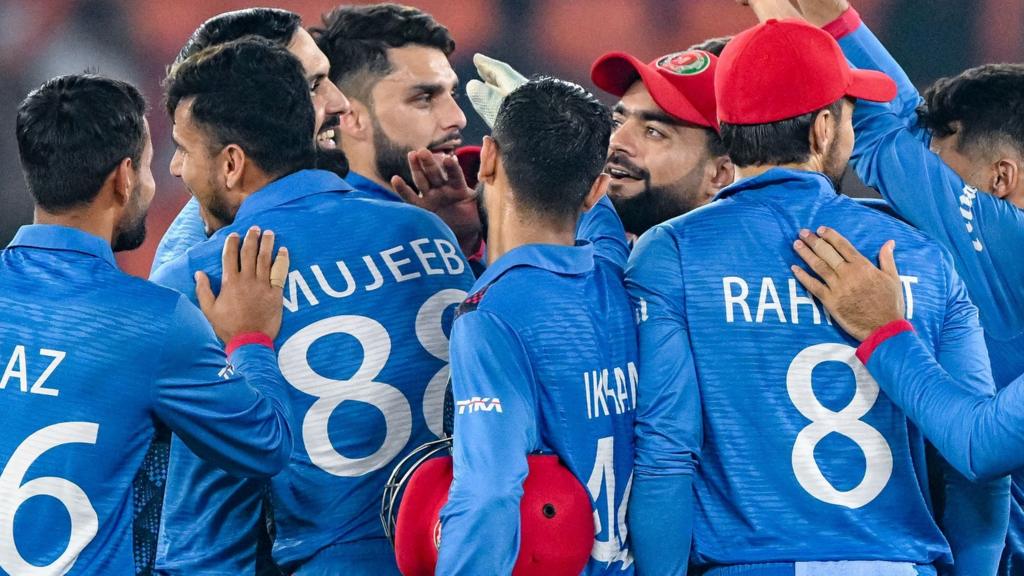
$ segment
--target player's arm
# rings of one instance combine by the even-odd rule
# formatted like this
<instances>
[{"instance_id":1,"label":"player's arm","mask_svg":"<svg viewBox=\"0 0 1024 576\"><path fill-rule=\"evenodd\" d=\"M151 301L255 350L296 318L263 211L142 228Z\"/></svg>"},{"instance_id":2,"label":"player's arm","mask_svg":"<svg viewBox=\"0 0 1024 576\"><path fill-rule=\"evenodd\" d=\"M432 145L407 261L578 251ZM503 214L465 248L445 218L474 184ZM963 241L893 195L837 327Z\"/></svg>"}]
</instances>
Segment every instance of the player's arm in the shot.
<instances>
[{"instance_id":1,"label":"player's arm","mask_svg":"<svg viewBox=\"0 0 1024 576\"><path fill-rule=\"evenodd\" d=\"M820 276L821 282L795 267L794 272L800 282L824 304L833 318L849 333L862 342L858 350L858 356L886 394L900 407L951 465L971 480L995 478L1024 467L1024 376L994 396L985 382L981 386L960 382L944 368L903 318L903 294L893 255L893 245L886 243L879 257L880 269L864 258L835 230L825 229L822 238L810 233L795 246L798 254ZM955 277L951 312L962 338L975 339L972 326L976 323L976 312L964 302L962 281ZM972 359L978 374L987 374L986 356L980 355ZM844 263L834 269L826 261L842 257ZM944 343L943 348L948 350L952 344Z\"/></svg>"},{"instance_id":2,"label":"player's arm","mask_svg":"<svg viewBox=\"0 0 1024 576\"><path fill-rule=\"evenodd\" d=\"M581 215L576 232L576 239L581 240L586 240L592 243L596 254L603 257L612 262L621 270L625 268L629 253L629 246L627 241L624 227L609 198L606 195L588 211Z\"/></svg>"},{"instance_id":3,"label":"player's arm","mask_svg":"<svg viewBox=\"0 0 1024 576\"><path fill-rule=\"evenodd\" d=\"M519 507L528 470L527 456L538 444L532 369L525 351L517 336L503 321L486 311L476 310L459 317L453 329L451 342L452 390L455 402L453 466L454 478L447 503L441 512L442 536L436 573L448 575L510 574L518 556L520 540L520 518Z\"/></svg>"},{"instance_id":4,"label":"player's arm","mask_svg":"<svg viewBox=\"0 0 1024 576\"><path fill-rule=\"evenodd\" d=\"M692 478L699 460L703 437L701 405L684 307L681 262L678 247L670 229L660 226L646 233L637 243L626 269L626 283L638 320L640 373L635 430L636 451L633 486L628 508L631 543L638 570L643 574L676 575L686 573L692 533Z\"/></svg>"},{"instance_id":5,"label":"player's arm","mask_svg":"<svg viewBox=\"0 0 1024 576\"><path fill-rule=\"evenodd\" d=\"M202 312L182 296L177 304L161 357L152 399L156 416L170 427L194 453L231 473L244 476L272 476L286 465L292 449L292 432L289 425L290 412L286 394L286 385L279 371L272 343L281 325L281 287L270 284L273 235L250 231L240 252L238 235L228 236L223 253L224 273L219 296L214 297L205 274L197 274L196 291ZM274 267L274 277L282 279L287 272L287 253L283 248ZM161 274L173 274L180 269L173 265L161 269ZM227 357L217 337L227 342Z\"/></svg>"},{"instance_id":6,"label":"player's arm","mask_svg":"<svg viewBox=\"0 0 1024 576\"><path fill-rule=\"evenodd\" d=\"M964 442L970 451L970 428L975 424L953 419L943 399L932 396L925 404L917 393L926 393L941 383L921 380L931 374L922 368L944 370L956 384L946 395L968 394L978 401L989 400L995 391L977 310L967 297L963 283L955 273L947 253L937 273L943 273L948 284L946 312L936 356L930 363L918 356L919 363L899 366L903 372L892 381L876 374L878 358L869 358L879 327L907 326L903 320L902 290L892 254L892 243L887 243L880 257L882 270L876 269L843 238L830 229L819 231L829 242L805 233L795 246L799 255L814 269L824 283L793 267L798 279L821 301L845 330L858 339L865 339L857 354L889 395L891 387L916 385L915 396L903 397L903 391L896 390L890 396L914 422L921 422L921 430L943 452L951 448L950 442L961 442L958 468L963 468ZM997 568L1007 529L1009 510L1009 478L1005 477L973 483L942 461L946 505L938 521L949 542L954 558L953 574L994 574ZM874 299L849 298L858 285L874 288ZM957 440L934 426L960 427L961 437ZM884 359L889 363L908 362L906 357ZM968 399L967 410L973 405Z\"/></svg>"},{"instance_id":7,"label":"player's arm","mask_svg":"<svg viewBox=\"0 0 1024 576\"><path fill-rule=\"evenodd\" d=\"M178 258L194 246L206 240L205 228L200 214L198 201L192 196L172 222L161 239L155 253L150 273L151 278L161 266Z\"/></svg>"}]
</instances>

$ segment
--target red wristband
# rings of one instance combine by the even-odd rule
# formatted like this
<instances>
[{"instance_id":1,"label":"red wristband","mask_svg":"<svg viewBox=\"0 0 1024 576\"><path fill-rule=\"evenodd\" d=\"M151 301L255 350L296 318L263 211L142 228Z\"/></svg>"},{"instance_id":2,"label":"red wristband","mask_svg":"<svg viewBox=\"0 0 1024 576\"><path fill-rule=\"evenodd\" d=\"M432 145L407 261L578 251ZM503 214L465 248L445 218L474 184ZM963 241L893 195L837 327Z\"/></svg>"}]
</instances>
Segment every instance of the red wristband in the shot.
<instances>
[{"instance_id":1,"label":"red wristband","mask_svg":"<svg viewBox=\"0 0 1024 576\"><path fill-rule=\"evenodd\" d=\"M872 332L867 339L864 340L857 349L856 355L865 366L876 348L889 338L904 332L914 332L914 327L907 321L902 319L888 323Z\"/></svg>"},{"instance_id":2,"label":"red wristband","mask_svg":"<svg viewBox=\"0 0 1024 576\"><path fill-rule=\"evenodd\" d=\"M831 35L837 41L856 30L862 23L859 13L851 6L845 11L835 20L822 27L822 29Z\"/></svg>"},{"instance_id":3,"label":"red wristband","mask_svg":"<svg viewBox=\"0 0 1024 576\"><path fill-rule=\"evenodd\" d=\"M236 335L228 342L225 348L225 352L227 356L231 356L239 347L250 344L256 344L264 346L273 351L274 347L273 340L266 334L262 332L249 332Z\"/></svg>"}]
</instances>

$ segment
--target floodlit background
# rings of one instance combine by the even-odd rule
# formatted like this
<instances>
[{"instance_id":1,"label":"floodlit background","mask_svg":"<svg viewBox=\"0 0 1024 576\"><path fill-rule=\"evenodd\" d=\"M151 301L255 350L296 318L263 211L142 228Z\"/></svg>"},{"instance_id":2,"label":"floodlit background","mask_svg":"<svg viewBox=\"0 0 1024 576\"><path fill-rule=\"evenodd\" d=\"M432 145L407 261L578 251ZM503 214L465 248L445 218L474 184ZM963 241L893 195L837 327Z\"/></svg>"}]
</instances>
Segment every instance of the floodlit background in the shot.
<instances>
[{"instance_id":1,"label":"floodlit background","mask_svg":"<svg viewBox=\"0 0 1024 576\"><path fill-rule=\"evenodd\" d=\"M151 103L150 121L155 149L153 169L157 182L157 195L150 212L148 241L141 249L117 256L126 271L146 276L155 246L173 217L188 198L184 188L166 171L172 152L168 120L162 110L160 84L164 71L193 30L206 19L221 12L257 5L272 5L301 13L306 26L319 23L320 15L338 4L329 0L284 0L258 3L241 0L0 0L0 245L5 245L20 225L31 222L31 202L20 173L15 142L15 109L27 92L52 76L88 70L131 81L140 87ZM470 59L478 51L507 61L525 74L544 73L576 81L593 90L588 78L590 63L605 51L624 50L648 60L712 37L734 33L755 23L752 12L730 0L416 0L408 2L429 12L450 29L458 45L452 61L463 82L475 76ZM984 62L1021 61L1024 56L1024 0L852 0L855 6L921 89L938 78ZM462 97L470 124L465 131L465 143L478 143L485 127Z\"/></svg>"}]
</instances>

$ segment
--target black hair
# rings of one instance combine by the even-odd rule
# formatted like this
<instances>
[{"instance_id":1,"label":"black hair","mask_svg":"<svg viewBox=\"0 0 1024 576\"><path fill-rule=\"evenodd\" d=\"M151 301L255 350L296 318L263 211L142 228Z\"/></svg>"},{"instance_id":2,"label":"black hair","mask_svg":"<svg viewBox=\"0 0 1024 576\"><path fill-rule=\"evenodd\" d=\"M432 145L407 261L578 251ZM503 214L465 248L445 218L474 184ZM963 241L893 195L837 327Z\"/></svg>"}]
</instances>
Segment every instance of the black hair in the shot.
<instances>
[{"instance_id":1,"label":"black hair","mask_svg":"<svg viewBox=\"0 0 1024 576\"><path fill-rule=\"evenodd\" d=\"M497 114L492 135L510 184L519 203L540 216L551 219L571 217L579 213L582 203L605 164L612 126L611 113L596 97L576 84L548 77L538 77L520 86L504 99Z\"/></svg>"},{"instance_id":2,"label":"black hair","mask_svg":"<svg viewBox=\"0 0 1024 576\"><path fill-rule=\"evenodd\" d=\"M209 47L249 36L259 36L285 48L289 44L295 32L301 26L301 19L298 14L285 10L273 8L251 8L219 14L207 20L195 30L177 56L174 64L179 64L191 56Z\"/></svg>"},{"instance_id":3,"label":"black hair","mask_svg":"<svg viewBox=\"0 0 1024 576\"><path fill-rule=\"evenodd\" d=\"M843 97L822 109L795 117L769 123L744 125L721 122L721 135L723 144L733 163L738 167L803 163L809 159L811 151L809 134L813 124L818 115L827 109L837 121L841 112Z\"/></svg>"},{"instance_id":4,"label":"black hair","mask_svg":"<svg viewBox=\"0 0 1024 576\"><path fill-rule=\"evenodd\" d=\"M129 83L90 74L77 74L53 78L29 94L18 106L16 128L19 156L27 186L38 206L51 213L58 213L87 204L95 198L108 176L126 157L138 166L147 138L145 121L146 103L139 90Z\"/></svg>"},{"instance_id":5,"label":"black hair","mask_svg":"<svg viewBox=\"0 0 1024 576\"><path fill-rule=\"evenodd\" d=\"M702 50L713 54L720 57L722 52L728 43L732 40L732 36L724 36L720 37L710 38L691 46L686 50Z\"/></svg>"},{"instance_id":6,"label":"black hair","mask_svg":"<svg viewBox=\"0 0 1024 576\"><path fill-rule=\"evenodd\" d=\"M1010 144L1019 152L1024 153L1024 64L987 64L964 71L955 77L938 79L924 94L924 102L918 109L918 117L922 125L938 136L948 136L959 131L958 149L963 152L975 151L979 148L994 145L1001 141Z\"/></svg>"},{"instance_id":7,"label":"black hair","mask_svg":"<svg viewBox=\"0 0 1024 576\"><path fill-rule=\"evenodd\" d=\"M313 138L315 118L309 91L300 62L284 48L258 37L248 37L208 48L190 57L172 70L165 81L167 110L172 118L182 99L193 98L191 113L193 120L211 136L213 146L220 148L232 143L237 144L268 175L276 177L313 166L315 151Z\"/></svg>"},{"instance_id":8,"label":"black hair","mask_svg":"<svg viewBox=\"0 0 1024 576\"><path fill-rule=\"evenodd\" d=\"M309 30L331 63L330 78L348 95L369 104L369 93L378 80L392 70L387 54L388 49L414 45L436 48L448 56L455 50L455 44L447 28L440 24L429 14L413 7L387 3L359 6L340 6L323 16L323 27Z\"/></svg>"}]
</instances>

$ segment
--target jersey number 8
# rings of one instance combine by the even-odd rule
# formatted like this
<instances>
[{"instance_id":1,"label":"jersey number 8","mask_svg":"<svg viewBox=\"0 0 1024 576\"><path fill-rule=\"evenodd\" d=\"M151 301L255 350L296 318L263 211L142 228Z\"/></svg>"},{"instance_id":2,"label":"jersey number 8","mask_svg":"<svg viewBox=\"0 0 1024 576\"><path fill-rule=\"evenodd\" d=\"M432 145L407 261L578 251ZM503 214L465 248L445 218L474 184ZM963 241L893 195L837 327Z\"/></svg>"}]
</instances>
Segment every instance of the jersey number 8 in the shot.
<instances>
[{"instance_id":1,"label":"jersey number 8","mask_svg":"<svg viewBox=\"0 0 1024 576\"><path fill-rule=\"evenodd\" d=\"M334 476L357 477L379 469L393 460L408 442L412 429L412 413L408 400L398 388L377 380L389 358L392 347L391 338L383 325L368 316L342 315L314 322L295 333L281 347L279 355L280 368L286 380L295 388L317 398L304 417L302 427L303 443L313 464ZM445 387L449 373L448 339L443 332L442 315L448 307L465 299L467 292L457 289L444 289L429 297L418 312L415 321L415 331L420 344L429 354L446 363L426 384L422 409L429 429L436 435L441 436ZM328 423L332 414L344 401L357 401L371 405L383 415L386 428L384 441L374 453L361 458L350 458L343 455L334 447L329 438ZM338 380L319 375L310 366L307 355L310 348L318 339L333 334L346 334L355 338L363 349L363 358L354 375L349 380Z\"/></svg>"},{"instance_id":2,"label":"jersey number 8","mask_svg":"<svg viewBox=\"0 0 1024 576\"><path fill-rule=\"evenodd\" d=\"M893 467L891 448L880 432L861 420L873 407L879 394L879 386L855 355L855 350L847 345L835 343L823 343L803 349L790 364L787 374L787 391L795 407L811 423L798 434L792 450L792 465L797 481L812 496L827 503L854 509L867 505L879 495L890 479ZM862 451L865 458L865 475L858 485L847 491L839 491L825 478L814 457L814 450L818 443L830 433L837 433L851 439ZM824 407L814 394L811 375L815 367L829 361L844 363L853 371L856 386L853 398L846 407L837 412Z\"/></svg>"}]
</instances>

